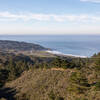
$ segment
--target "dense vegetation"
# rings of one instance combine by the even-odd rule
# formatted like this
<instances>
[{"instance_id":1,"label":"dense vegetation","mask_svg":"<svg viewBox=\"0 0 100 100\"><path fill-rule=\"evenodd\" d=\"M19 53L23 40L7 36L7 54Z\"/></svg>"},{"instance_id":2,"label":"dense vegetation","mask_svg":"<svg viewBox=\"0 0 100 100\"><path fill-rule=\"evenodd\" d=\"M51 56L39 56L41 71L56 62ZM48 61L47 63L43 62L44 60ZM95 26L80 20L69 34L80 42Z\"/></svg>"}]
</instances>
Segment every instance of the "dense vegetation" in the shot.
<instances>
[{"instance_id":1,"label":"dense vegetation","mask_svg":"<svg viewBox=\"0 0 100 100\"><path fill-rule=\"evenodd\" d=\"M96 54L90 58L81 58L63 57L59 56L55 57L41 57L31 56L33 55L28 56L23 54L18 54L6 52L1 51L0 54L0 100L100 100L100 53Z\"/></svg>"}]
</instances>

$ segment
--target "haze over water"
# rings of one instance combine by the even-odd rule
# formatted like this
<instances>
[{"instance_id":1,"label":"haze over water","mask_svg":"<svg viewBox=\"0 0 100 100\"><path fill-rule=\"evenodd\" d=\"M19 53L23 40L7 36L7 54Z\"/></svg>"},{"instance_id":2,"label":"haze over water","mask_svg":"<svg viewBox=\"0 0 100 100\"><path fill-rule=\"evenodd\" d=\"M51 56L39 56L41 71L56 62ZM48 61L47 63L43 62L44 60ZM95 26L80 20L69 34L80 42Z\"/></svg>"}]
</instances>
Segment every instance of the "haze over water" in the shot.
<instances>
[{"instance_id":1,"label":"haze over water","mask_svg":"<svg viewBox=\"0 0 100 100\"><path fill-rule=\"evenodd\" d=\"M20 41L24 41L26 42L39 44L45 47L50 48L53 50L61 52L65 54L69 54L82 56L86 56L90 57L91 56L95 53L96 53L100 52L100 35L0 35L0 40L9 40Z\"/></svg>"}]
</instances>

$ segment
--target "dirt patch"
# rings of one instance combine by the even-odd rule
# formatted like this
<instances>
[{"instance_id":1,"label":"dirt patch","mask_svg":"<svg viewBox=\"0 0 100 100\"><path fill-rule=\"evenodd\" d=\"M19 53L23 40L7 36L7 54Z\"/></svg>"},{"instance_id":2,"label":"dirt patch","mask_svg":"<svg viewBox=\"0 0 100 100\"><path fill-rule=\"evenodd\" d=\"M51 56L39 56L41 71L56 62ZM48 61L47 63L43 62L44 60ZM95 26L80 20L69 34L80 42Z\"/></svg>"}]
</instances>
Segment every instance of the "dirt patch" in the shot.
<instances>
[{"instance_id":1,"label":"dirt patch","mask_svg":"<svg viewBox=\"0 0 100 100\"><path fill-rule=\"evenodd\" d=\"M51 70L61 71L65 71L67 69L59 68L51 68Z\"/></svg>"}]
</instances>

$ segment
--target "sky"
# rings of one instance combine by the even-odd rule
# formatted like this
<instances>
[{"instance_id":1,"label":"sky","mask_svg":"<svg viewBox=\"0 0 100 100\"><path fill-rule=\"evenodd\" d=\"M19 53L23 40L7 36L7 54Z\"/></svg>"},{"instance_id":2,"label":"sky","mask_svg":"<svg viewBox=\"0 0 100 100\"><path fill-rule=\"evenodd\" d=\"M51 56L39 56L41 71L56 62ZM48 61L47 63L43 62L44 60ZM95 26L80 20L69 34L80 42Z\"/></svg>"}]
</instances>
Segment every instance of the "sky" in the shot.
<instances>
[{"instance_id":1,"label":"sky","mask_svg":"<svg viewBox=\"0 0 100 100\"><path fill-rule=\"evenodd\" d=\"M0 0L0 34L41 34L100 34L100 0Z\"/></svg>"}]
</instances>

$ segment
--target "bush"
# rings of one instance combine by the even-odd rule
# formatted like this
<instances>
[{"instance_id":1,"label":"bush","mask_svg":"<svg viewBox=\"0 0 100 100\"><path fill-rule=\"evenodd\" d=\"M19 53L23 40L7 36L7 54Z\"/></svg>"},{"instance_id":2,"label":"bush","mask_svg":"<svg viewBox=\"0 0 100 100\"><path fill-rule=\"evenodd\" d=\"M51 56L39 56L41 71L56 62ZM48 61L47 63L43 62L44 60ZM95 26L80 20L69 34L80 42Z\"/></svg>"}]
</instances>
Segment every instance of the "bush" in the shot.
<instances>
[{"instance_id":1,"label":"bush","mask_svg":"<svg viewBox=\"0 0 100 100\"><path fill-rule=\"evenodd\" d=\"M97 82L95 85L95 89L96 91L100 91L100 82Z\"/></svg>"},{"instance_id":2,"label":"bush","mask_svg":"<svg viewBox=\"0 0 100 100\"><path fill-rule=\"evenodd\" d=\"M72 83L77 84L83 86L89 86L88 81L86 78L82 73L78 72L73 72L71 75L70 80Z\"/></svg>"},{"instance_id":3,"label":"bush","mask_svg":"<svg viewBox=\"0 0 100 100\"><path fill-rule=\"evenodd\" d=\"M55 100L64 100L64 98L62 97L57 97L57 99Z\"/></svg>"},{"instance_id":4,"label":"bush","mask_svg":"<svg viewBox=\"0 0 100 100\"><path fill-rule=\"evenodd\" d=\"M64 68L65 69L69 67L69 62L66 60L62 59L58 57L52 62L52 66L59 68Z\"/></svg>"},{"instance_id":5,"label":"bush","mask_svg":"<svg viewBox=\"0 0 100 100\"><path fill-rule=\"evenodd\" d=\"M77 72L73 72L70 77L70 83L68 89L68 91L76 93L81 94L88 90L90 85L89 86L88 81L84 75L81 74L83 73Z\"/></svg>"},{"instance_id":6,"label":"bush","mask_svg":"<svg viewBox=\"0 0 100 100\"><path fill-rule=\"evenodd\" d=\"M56 97L53 91L51 91L48 95L50 100L55 100L56 98Z\"/></svg>"},{"instance_id":7,"label":"bush","mask_svg":"<svg viewBox=\"0 0 100 100\"><path fill-rule=\"evenodd\" d=\"M1 69L0 72L0 87L2 87L5 83L8 77L8 71L3 69Z\"/></svg>"}]
</instances>

